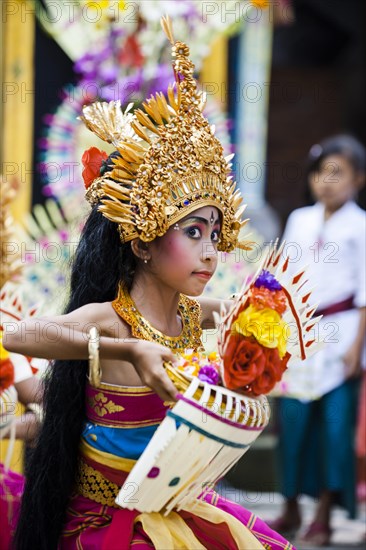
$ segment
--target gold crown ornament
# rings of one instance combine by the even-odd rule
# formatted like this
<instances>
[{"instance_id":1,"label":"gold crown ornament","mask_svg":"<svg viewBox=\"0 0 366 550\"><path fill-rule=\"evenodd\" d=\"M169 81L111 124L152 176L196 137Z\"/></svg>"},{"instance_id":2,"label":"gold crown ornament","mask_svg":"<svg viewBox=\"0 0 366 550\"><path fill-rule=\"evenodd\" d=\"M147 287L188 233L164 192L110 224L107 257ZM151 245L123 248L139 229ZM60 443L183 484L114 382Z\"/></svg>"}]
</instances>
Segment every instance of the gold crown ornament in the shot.
<instances>
[{"instance_id":1,"label":"gold crown ornament","mask_svg":"<svg viewBox=\"0 0 366 550\"><path fill-rule=\"evenodd\" d=\"M215 129L202 114L205 103L205 96L198 88L194 73L194 65L189 58L189 48L185 43L173 40L171 21L168 17L162 19L162 27L172 45L173 66L176 84L169 86L167 93L168 101L161 92L152 96L143 103L144 110L138 109L132 113L130 104L123 114L119 100L106 103L98 102L84 107L81 118L88 128L105 141L114 145L120 156L113 158L114 168L103 176L96 177L87 192L87 197L92 204L99 203L99 209L105 217L117 224L122 243L137 238L147 242L165 234L168 228L193 211L204 206L215 206L222 213L222 227L218 250L229 252L236 247L249 248L249 242L238 242L240 230L248 220L241 221L241 216L245 208L240 192L232 180L230 161L233 155L225 157L222 146L214 134Z\"/></svg>"}]
</instances>

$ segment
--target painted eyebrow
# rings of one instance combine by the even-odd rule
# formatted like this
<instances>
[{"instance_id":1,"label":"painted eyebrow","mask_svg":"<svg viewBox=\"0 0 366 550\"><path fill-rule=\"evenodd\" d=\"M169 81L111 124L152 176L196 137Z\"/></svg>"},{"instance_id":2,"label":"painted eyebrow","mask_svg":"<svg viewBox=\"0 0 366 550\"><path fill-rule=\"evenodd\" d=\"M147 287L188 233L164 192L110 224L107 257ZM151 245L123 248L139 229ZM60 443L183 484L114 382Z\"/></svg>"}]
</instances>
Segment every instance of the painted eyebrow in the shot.
<instances>
[{"instance_id":1,"label":"painted eyebrow","mask_svg":"<svg viewBox=\"0 0 366 550\"><path fill-rule=\"evenodd\" d=\"M183 223L187 223L198 222L202 223L207 226L208 226L210 222L206 219L201 217L195 216L188 218L184 221L181 222ZM214 223L213 225L215 225L220 224L220 220L221 219L217 218Z\"/></svg>"}]
</instances>

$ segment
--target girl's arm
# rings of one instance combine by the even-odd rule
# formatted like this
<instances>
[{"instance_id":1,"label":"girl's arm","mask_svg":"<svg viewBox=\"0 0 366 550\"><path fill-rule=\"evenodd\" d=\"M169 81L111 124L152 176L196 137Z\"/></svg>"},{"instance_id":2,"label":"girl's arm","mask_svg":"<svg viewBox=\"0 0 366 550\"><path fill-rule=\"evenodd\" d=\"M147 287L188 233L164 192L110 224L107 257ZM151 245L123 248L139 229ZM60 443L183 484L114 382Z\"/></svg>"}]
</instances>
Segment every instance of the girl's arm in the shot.
<instances>
[{"instance_id":1,"label":"girl's arm","mask_svg":"<svg viewBox=\"0 0 366 550\"><path fill-rule=\"evenodd\" d=\"M38 404L42 402L43 386L41 379L34 375L20 382L14 383L17 391L19 401L25 405L32 403L38 403Z\"/></svg>"},{"instance_id":2,"label":"girl's arm","mask_svg":"<svg viewBox=\"0 0 366 550\"><path fill-rule=\"evenodd\" d=\"M100 344L101 357L108 359L121 359L128 360L134 340L129 338L127 332L121 325L117 334L114 326L109 328L111 316L111 306L108 302L103 304L88 304L68 314L57 316L37 319L31 318L15 322L4 323L4 330L3 345L7 350L29 356L48 359L88 359L88 337L91 327L96 326L101 335ZM113 336L105 336L109 333Z\"/></svg>"},{"instance_id":3,"label":"girl's arm","mask_svg":"<svg viewBox=\"0 0 366 550\"><path fill-rule=\"evenodd\" d=\"M32 444L38 433L39 427L39 423L35 415L31 412L27 412L18 417L14 420L15 430L15 438L24 441L29 444ZM4 439L8 439L11 437L11 433L12 432L8 431L3 435Z\"/></svg>"},{"instance_id":4,"label":"girl's arm","mask_svg":"<svg viewBox=\"0 0 366 550\"><path fill-rule=\"evenodd\" d=\"M201 325L202 329L211 329L216 327L216 324L214 320L213 313L215 311L219 313L221 308L221 304L225 306L226 310L228 310L232 304L231 300L227 300L212 298L200 297L196 298L199 302L202 310Z\"/></svg>"},{"instance_id":5,"label":"girl's arm","mask_svg":"<svg viewBox=\"0 0 366 550\"><path fill-rule=\"evenodd\" d=\"M174 401L177 393L176 389L163 368L163 363L169 361L174 363L176 359L171 350L157 343L130 338L128 330L122 323L111 323L113 310L110 302L102 304L88 304L68 314L52 317L35 319L31 318L12 323L4 323L3 345L7 350L26 355L39 358L72 360L81 359L88 359L88 336L91 327L96 326L101 336L99 345L101 359L108 359L130 362L138 373L143 383L151 388L165 401Z\"/></svg>"}]
</instances>

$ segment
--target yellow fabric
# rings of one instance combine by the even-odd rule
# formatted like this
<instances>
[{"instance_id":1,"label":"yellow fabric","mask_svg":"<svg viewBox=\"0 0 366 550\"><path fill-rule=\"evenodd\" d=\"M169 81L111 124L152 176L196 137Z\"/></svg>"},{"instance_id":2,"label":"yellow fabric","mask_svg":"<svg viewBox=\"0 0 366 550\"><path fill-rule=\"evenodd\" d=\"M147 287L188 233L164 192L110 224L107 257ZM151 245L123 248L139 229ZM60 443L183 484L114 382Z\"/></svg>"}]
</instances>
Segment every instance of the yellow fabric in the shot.
<instances>
[{"instance_id":1,"label":"yellow fabric","mask_svg":"<svg viewBox=\"0 0 366 550\"><path fill-rule=\"evenodd\" d=\"M14 443L14 447L9 467L13 471L22 474L24 470L23 459L23 449L24 443L20 440L16 440ZM0 462L4 463L8 448L9 443L8 439L0 439ZM18 418L25 413L25 407L18 402L15 409L15 416Z\"/></svg>"},{"instance_id":2,"label":"yellow fabric","mask_svg":"<svg viewBox=\"0 0 366 550\"><path fill-rule=\"evenodd\" d=\"M5 48L3 78L4 84L3 97L3 147L0 158L3 162L3 175L7 180L12 181L20 187L16 199L12 205L12 212L16 221L24 220L24 215L30 210L31 202L32 177L34 91L34 73L33 69L35 22L34 3L27 0L3 0L3 18L4 44Z\"/></svg>"},{"instance_id":3,"label":"yellow fabric","mask_svg":"<svg viewBox=\"0 0 366 550\"><path fill-rule=\"evenodd\" d=\"M18 440L14 442L14 447L12 455L9 466L10 469L18 473L23 473L23 445L22 441ZM4 464L7 453L9 443L8 439L0 439L0 462ZM2 343L3 337L3 333L4 332L0 331L0 362L9 358L9 354L7 350L3 347ZM16 416L18 417L25 412L25 408L18 402L14 411ZM9 410L5 406L1 413L6 413L8 410L8 413L13 412L12 406Z\"/></svg>"},{"instance_id":4,"label":"yellow fabric","mask_svg":"<svg viewBox=\"0 0 366 550\"><path fill-rule=\"evenodd\" d=\"M140 521L144 530L153 542L154 546L157 550L165 550L168 548L172 550L190 550L194 548L196 550L204 550L205 547L201 544L192 531L177 512L172 512L167 516L155 512L151 513L142 513L135 519L135 523ZM225 523L229 528L231 534L236 543L237 547L241 550L265 550L263 546L247 527L232 515L206 502L199 501L199 502L184 508L184 510L193 514L214 524Z\"/></svg>"},{"instance_id":5,"label":"yellow fabric","mask_svg":"<svg viewBox=\"0 0 366 550\"><path fill-rule=\"evenodd\" d=\"M176 512L171 512L166 518L159 513L154 512L140 514L135 520L135 522L141 522L144 530L150 538L153 543L156 550L165 550L168 548L172 550L192 549L199 550L205 550L205 547L201 544L192 531L183 520Z\"/></svg>"},{"instance_id":6,"label":"yellow fabric","mask_svg":"<svg viewBox=\"0 0 366 550\"><path fill-rule=\"evenodd\" d=\"M228 41L225 36L219 36L212 45L209 56L204 60L200 76L200 80L204 90L209 95L226 104L227 90L227 55Z\"/></svg>"},{"instance_id":7,"label":"yellow fabric","mask_svg":"<svg viewBox=\"0 0 366 550\"><path fill-rule=\"evenodd\" d=\"M117 470L126 472L130 472L136 463L136 460L118 457L114 455L97 449L89 445L86 441L82 439L80 446L80 452L85 456L99 463Z\"/></svg>"}]
</instances>

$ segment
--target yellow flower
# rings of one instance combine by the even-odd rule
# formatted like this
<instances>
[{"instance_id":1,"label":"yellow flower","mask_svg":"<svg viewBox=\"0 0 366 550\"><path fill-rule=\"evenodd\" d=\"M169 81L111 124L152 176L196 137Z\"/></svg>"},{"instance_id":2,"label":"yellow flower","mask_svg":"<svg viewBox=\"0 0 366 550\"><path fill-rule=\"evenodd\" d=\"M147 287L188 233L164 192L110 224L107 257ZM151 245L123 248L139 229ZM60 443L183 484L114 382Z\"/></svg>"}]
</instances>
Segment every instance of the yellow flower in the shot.
<instances>
[{"instance_id":1,"label":"yellow flower","mask_svg":"<svg viewBox=\"0 0 366 550\"><path fill-rule=\"evenodd\" d=\"M1 361L7 359L8 359L9 355L8 351L4 348L2 343L3 337L3 333L1 330L0 337L0 359Z\"/></svg>"},{"instance_id":2,"label":"yellow flower","mask_svg":"<svg viewBox=\"0 0 366 550\"><path fill-rule=\"evenodd\" d=\"M188 362L187 362L183 365L181 365L177 367L178 370L189 375L193 376L197 376L198 374L199 369L199 365L191 364Z\"/></svg>"},{"instance_id":3,"label":"yellow flower","mask_svg":"<svg viewBox=\"0 0 366 550\"><path fill-rule=\"evenodd\" d=\"M186 352L181 354L181 357L183 357L185 361L189 362L192 361L192 360L194 356L193 350L187 350Z\"/></svg>"},{"instance_id":4,"label":"yellow flower","mask_svg":"<svg viewBox=\"0 0 366 550\"><path fill-rule=\"evenodd\" d=\"M84 0L84 2L85 6L89 9L90 8L96 10L106 10L110 7L111 3L114 10L116 2L113 1L113 5L111 1L112 0ZM118 9L120 10L124 10L125 8L125 2L121 0L119 0L118 3Z\"/></svg>"},{"instance_id":5,"label":"yellow flower","mask_svg":"<svg viewBox=\"0 0 366 550\"><path fill-rule=\"evenodd\" d=\"M248 337L253 336L263 346L269 348L277 348L281 359L285 354L287 341L289 334L289 327L282 319L280 315L274 310L269 308L265 308L261 310L257 310L252 304L247 309L240 313L237 319L232 326L232 332Z\"/></svg>"}]
</instances>

